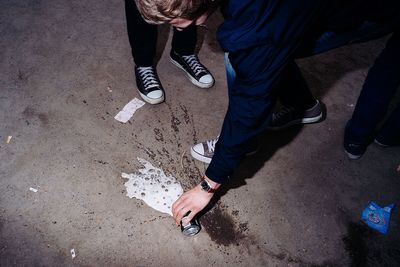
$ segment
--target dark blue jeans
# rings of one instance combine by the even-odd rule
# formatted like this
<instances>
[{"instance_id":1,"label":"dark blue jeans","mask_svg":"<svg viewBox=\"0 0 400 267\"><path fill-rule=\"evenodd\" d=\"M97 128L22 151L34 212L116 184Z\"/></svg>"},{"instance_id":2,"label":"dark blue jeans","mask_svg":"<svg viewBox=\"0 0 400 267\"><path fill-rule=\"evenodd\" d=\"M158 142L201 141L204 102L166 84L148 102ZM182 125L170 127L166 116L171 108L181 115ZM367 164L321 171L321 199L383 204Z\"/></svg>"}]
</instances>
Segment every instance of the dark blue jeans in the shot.
<instances>
[{"instance_id":1,"label":"dark blue jeans","mask_svg":"<svg viewBox=\"0 0 400 267\"><path fill-rule=\"evenodd\" d=\"M400 85L400 28L394 32L384 49L378 57L369 71L364 84L351 119L346 126L345 135L344 139L346 143L351 143L367 145L375 138L381 143L389 145L400 145L400 103L398 103L394 110L383 125L380 130L377 131L378 124L381 123L388 111L389 106L392 99Z\"/></svg>"},{"instance_id":2,"label":"dark blue jeans","mask_svg":"<svg viewBox=\"0 0 400 267\"><path fill-rule=\"evenodd\" d=\"M396 28L389 24L374 24L366 23L358 28L352 28L345 32L305 33L313 36L299 36L301 43L296 42L284 47L277 47L268 44L249 49L230 52L228 57L227 66L229 89L229 104L222 128L219 140L216 145L213 158L206 171L207 177L219 183L224 183L239 164L245 153L249 151L251 141L268 127L276 97L281 97L281 93L286 89L291 92L287 95L290 101L297 101L299 96L303 96L310 93L307 86L300 86L296 84L287 87L281 86L295 75L301 79L301 74L294 61L297 58L324 52L331 49L354 42L361 42L380 37L393 32ZM311 95L312 101L316 102ZM286 75L290 78L285 79Z\"/></svg>"},{"instance_id":3,"label":"dark blue jeans","mask_svg":"<svg viewBox=\"0 0 400 267\"><path fill-rule=\"evenodd\" d=\"M319 54L344 45L363 42L382 37L392 32L399 27L400 22L396 20L383 25L375 23L366 22L356 29L340 33L328 32L322 33L315 41L311 41L302 45L296 53L295 58L303 58ZM279 85L278 96L283 105L290 106L300 109L307 109L313 107L316 102L305 81L298 66L294 61L289 62L283 71L281 81ZM395 47L399 47L398 34L396 34L396 40L390 41L390 47L386 49L380 57L386 57L379 60L374 65L380 65L373 68L373 73L371 73L375 80L389 79L387 83L392 88L396 82L396 78L400 77L400 72L394 67L399 66L399 59L391 58L390 54L400 52ZM228 86L230 86L235 78L235 72L230 63L228 53L225 58ZM385 91L379 91L384 99L391 98L395 89L391 89L385 87ZM385 72L385 68L392 68L394 72L398 73L399 75L393 74L389 77L381 77ZM375 86L367 77L364 87L373 87ZM363 113L365 104L360 104L358 112ZM368 93L373 89L368 89L363 100L370 98ZM370 126L365 128L372 128Z\"/></svg>"}]
</instances>

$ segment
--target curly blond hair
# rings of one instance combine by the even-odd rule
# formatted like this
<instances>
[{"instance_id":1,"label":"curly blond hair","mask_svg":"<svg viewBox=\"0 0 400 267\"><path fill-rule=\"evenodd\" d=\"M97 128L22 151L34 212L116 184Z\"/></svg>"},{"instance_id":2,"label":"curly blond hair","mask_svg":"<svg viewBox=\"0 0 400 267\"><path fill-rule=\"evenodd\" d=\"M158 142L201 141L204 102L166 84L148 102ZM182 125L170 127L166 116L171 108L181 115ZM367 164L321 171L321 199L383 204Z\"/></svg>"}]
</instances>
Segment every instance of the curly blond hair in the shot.
<instances>
[{"instance_id":1,"label":"curly blond hair","mask_svg":"<svg viewBox=\"0 0 400 267\"><path fill-rule=\"evenodd\" d=\"M216 4L217 0L135 0L136 5L143 18L147 23L154 24L161 24L166 23L170 21L175 18L183 18L192 20L196 18L204 13L212 6Z\"/></svg>"}]
</instances>

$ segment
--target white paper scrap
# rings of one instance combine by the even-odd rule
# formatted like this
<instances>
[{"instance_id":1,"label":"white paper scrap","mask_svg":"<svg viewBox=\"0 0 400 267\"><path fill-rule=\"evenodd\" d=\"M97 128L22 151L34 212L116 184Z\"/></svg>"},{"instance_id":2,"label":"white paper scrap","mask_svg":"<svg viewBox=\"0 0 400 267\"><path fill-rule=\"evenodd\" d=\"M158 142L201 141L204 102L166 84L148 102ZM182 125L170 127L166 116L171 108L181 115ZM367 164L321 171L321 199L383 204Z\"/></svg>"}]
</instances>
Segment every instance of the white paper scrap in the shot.
<instances>
[{"instance_id":1,"label":"white paper scrap","mask_svg":"<svg viewBox=\"0 0 400 267\"><path fill-rule=\"evenodd\" d=\"M136 98L135 98L132 100L127 104L124 107L114 118L118 121L125 123L131 118L136 111L138 109L142 107L142 106L146 103Z\"/></svg>"},{"instance_id":2,"label":"white paper scrap","mask_svg":"<svg viewBox=\"0 0 400 267\"><path fill-rule=\"evenodd\" d=\"M9 144L12 138L12 136L8 136L6 140L6 144Z\"/></svg>"},{"instance_id":3,"label":"white paper scrap","mask_svg":"<svg viewBox=\"0 0 400 267\"><path fill-rule=\"evenodd\" d=\"M76 256L75 250L73 249L70 250L70 251L72 259L74 259Z\"/></svg>"},{"instance_id":4,"label":"white paper scrap","mask_svg":"<svg viewBox=\"0 0 400 267\"><path fill-rule=\"evenodd\" d=\"M130 179L124 184L127 191L127 196L131 198L141 199L148 205L158 211L172 215L172 210L171 212L172 205L179 197L183 192L182 186L180 184L173 176L166 176L162 169L157 168L144 159L138 158L138 161L145 167L139 170L139 174L130 174L122 173L123 178Z\"/></svg>"},{"instance_id":5,"label":"white paper scrap","mask_svg":"<svg viewBox=\"0 0 400 267\"><path fill-rule=\"evenodd\" d=\"M37 189L30 187L29 190L36 193L37 191L38 193L38 189Z\"/></svg>"}]
</instances>

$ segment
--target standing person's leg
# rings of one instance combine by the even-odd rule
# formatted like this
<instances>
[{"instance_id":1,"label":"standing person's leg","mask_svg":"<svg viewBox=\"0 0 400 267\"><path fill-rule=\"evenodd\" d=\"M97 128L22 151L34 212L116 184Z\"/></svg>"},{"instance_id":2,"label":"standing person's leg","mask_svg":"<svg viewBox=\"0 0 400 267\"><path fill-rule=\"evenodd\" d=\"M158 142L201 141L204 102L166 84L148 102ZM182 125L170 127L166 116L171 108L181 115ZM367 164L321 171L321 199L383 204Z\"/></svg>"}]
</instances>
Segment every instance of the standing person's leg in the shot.
<instances>
[{"instance_id":1,"label":"standing person's leg","mask_svg":"<svg viewBox=\"0 0 400 267\"><path fill-rule=\"evenodd\" d=\"M173 36L171 44L172 50L182 56L186 56L194 54L197 41L197 26L195 25L191 25L181 30L177 30L174 26L173 29Z\"/></svg>"},{"instance_id":2,"label":"standing person's leg","mask_svg":"<svg viewBox=\"0 0 400 267\"><path fill-rule=\"evenodd\" d=\"M209 71L205 66L201 64L198 58L195 54L195 49L197 41L197 25L191 25L181 30L177 30L174 26L173 31L173 37L171 47L170 58L172 63L184 71L191 82L195 85L201 88L207 88L212 87L215 81L213 77Z\"/></svg>"},{"instance_id":3,"label":"standing person's leg","mask_svg":"<svg viewBox=\"0 0 400 267\"><path fill-rule=\"evenodd\" d=\"M132 49L132 54L135 64L135 72L137 88L143 100L151 104L157 104L164 101L164 91L158 77L154 63L157 41L157 26L146 23L141 16L137 9L135 2L132 0L125 0L125 8L129 41Z\"/></svg>"},{"instance_id":4,"label":"standing person's leg","mask_svg":"<svg viewBox=\"0 0 400 267\"><path fill-rule=\"evenodd\" d=\"M381 145L386 146L396 146L400 145L400 103L399 103L396 108L391 114L390 116L380 130L376 138L375 137L375 142Z\"/></svg>"},{"instance_id":5,"label":"standing person's leg","mask_svg":"<svg viewBox=\"0 0 400 267\"><path fill-rule=\"evenodd\" d=\"M313 116L321 109L320 103L314 99L305 82L298 67L293 63L286 68L285 73L286 78L282 79L282 86L280 86L279 98L284 107L273 114L270 129L281 129L294 124L315 122L320 121ZM384 36L393 31L393 25L398 22L393 21L389 21L384 25L372 24L367 27L363 27L342 33L327 32L322 34L315 40L311 40L310 44L299 47L296 53L296 57L300 58L321 53L346 44L374 39L380 36ZM311 114L312 119L308 120L309 114ZM302 118L302 111L304 116Z\"/></svg>"},{"instance_id":6,"label":"standing person's leg","mask_svg":"<svg viewBox=\"0 0 400 267\"><path fill-rule=\"evenodd\" d=\"M344 146L350 157L355 159L360 157L365 151L368 145L373 140L377 125L381 122L385 115L389 106L391 100L394 94L400 85L400 31L398 30L393 34L383 50L369 71L356 105L354 112L346 127L344 139Z\"/></svg>"},{"instance_id":7,"label":"standing person's leg","mask_svg":"<svg viewBox=\"0 0 400 267\"><path fill-rule=\"evenodd\" d=\"M132 55L136 66L149 67L154 65L154 59L156 51L157 37L157 26L145 22L138 11L134 0L125 0L125 7L127 26L128 36L132 51Z\"/></svg>"},{"instance_id":8,"label":"standing person's leg","mask_svg":"<svg viewBox=\"0 0 400 267\"><path fill-rule=\"evenodd\" d=\"M314 98L305 80L302 75L300 70L296 63L292 60L285 68L282 73L281 80L279 84L278 98L283 107L273 114L269 128L269 129L276 130L283 129L286 127L297 124L312 123L320 121L322 117L322 110L320 102Z\"/></svg>"}]
</instances>

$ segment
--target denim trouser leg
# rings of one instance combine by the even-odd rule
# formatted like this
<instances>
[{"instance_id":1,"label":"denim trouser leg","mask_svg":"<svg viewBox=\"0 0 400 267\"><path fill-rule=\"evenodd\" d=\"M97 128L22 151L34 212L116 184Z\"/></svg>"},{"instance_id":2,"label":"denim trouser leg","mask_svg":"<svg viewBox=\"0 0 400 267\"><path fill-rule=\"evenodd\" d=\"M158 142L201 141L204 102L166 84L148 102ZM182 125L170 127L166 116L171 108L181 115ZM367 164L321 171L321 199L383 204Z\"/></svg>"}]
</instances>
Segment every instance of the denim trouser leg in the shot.
<instances>
[{"instance_id":1,"label":"denim trouser leg","mask_svg":"<svg viewBox=\"0 0 400 267\"><path fill-rule=\"evenodd\" d=\"M232 86L236 77L236 73L229 59L229 53L225 53L224 55L224 59L226 71L227 81L228 88L232 88ZM247 144L248 150L247 152L254 152L257 148L257 142L256 138L249 140Z\"/></svg>"},{"instance_id":2,"label":"denim trouser leg","mask_svg":"<svg viewBox=\"0 0 400 267\"><path fill-rule=\"evenodd\" d=\"M314 106L316 102L315 98L312 95L296 63L294 62L290 62L283 72L281 80L279 84L279 97L283 105L295 107L299 109L306 109L310 108ZM224 56L226 71L228 88L233 85L235 78L236 74L229 60L229 53L225 53L225 58Z\"/></svg>"},{"instance_id":3,"label":"denim trouser leg","mask_svg":"<svg viewBox=\"0 0 400 267\"><path fill-rule=\"evenodd\" d=\"M329 50L351 43L362 42L384 36L392 32L400 23L398 17L385 25L380 25L376 23L372 23L366 22L358 28L353 31L348 31L343 33L325 32L316 40L299 47L294 56L296 58L302 58L322 53ZM310 108L315 104L315 100L295 62L290 62L282 73L282 82L280 84L279 97L282 104L295 107L299 109L305 109Z\"/></svg>"},{"instance_id":4,"label":"denim trouser leg","mask_svg":"<svg viewBox=\"0 0 400 267\"><path fill-rule=\"evenodd\" d=\"M376 139L380 142L387 145L400 145L400 104L399 102L396 108L392 113L380 130Z\"/></svg>"},{"instance_id":5,"label":"denim trouser leg","mask_svg":"<svg viewBox=\"0 0 400 267\"><path fill-rule=\"evenodd\" d=\"M392 36L384 49L376 60L374 64L369 71L361 92L351 119L346 126L345 137L346 142L361 144L367 144L374 138L376 127L381 122L385 115L389 106L390 102L400 85L400 31L396 31ZM394 112L388 123L387 128L391 123L395 127L400 128L400 111ZM386 129L387 134L390 134L390 130Z\"/></svg>"},{"instance_id":6,"label":"denim trouser leg","mask_svg":"<svg viewBox=\"0 0 400 267\"><path fill-rule=\"evenodd\" d=\"M229 59L229 53L225 53L224 55L224 59L226 71L227 81L228 88L232 88L233 83L235 79L236 75L235 71L232 66Z\"/></svg>"},{"instance_id":7,"label":"denim trouser leg","mask_svg":"<svg viewBox=\"0 0 400 267\"><path fill-rule=\"evenodd\" d=\"M233 49L229 55L229 59L236 73L236 76L232 75L231 69L229 64L227 64L229 89L229 104L224 120L219 140L216 145L214 155L212 160L206 171L206 175L215 182L222 183L226 182L245 155L249 148L249 141L255 138L268 127L276 100L277 93L278 93L283 72L288 64L294 60L299 50L299 43L295 42L284 46L275 46L271 43L262 44L256 47L252 47L245 50L237 50ZM336 47L347 44L355 40L361 40L356 32L348 32L347 36L329 36L329 38L324 38L319 42L315 43L303 51L309 55L313 53L323 52ZM301 36L293 36L294 33L302 34L295 29L298 25L290 24L287 31L293 34L289 38L301 38ZM337 42L333 42L330 37L336 37ZM386 31L380 33L387 34L393 31L393 28L390 32ZM363 32L361 37L365 37L365 32ZM379 36L374 35L375 38Z\"/></svg>"},{"instance_id":8,"label":"denim trouser leg","mask_svg":"<svg viewBox=\"0 0 400 267\"><path fill-rule=\"evenodd\" d=\"M311 92L299 68L295 62L291 60L287 65L282 72L281 79L278 86L278 96L280 101L284 106L293 107L299 110L306 110L311 108L317 103Z\"/></svg>"}]
</instances>

